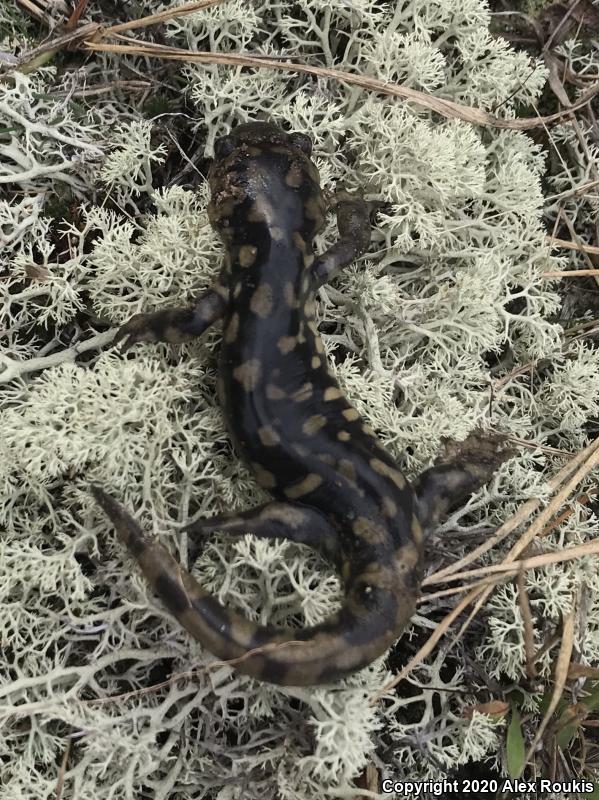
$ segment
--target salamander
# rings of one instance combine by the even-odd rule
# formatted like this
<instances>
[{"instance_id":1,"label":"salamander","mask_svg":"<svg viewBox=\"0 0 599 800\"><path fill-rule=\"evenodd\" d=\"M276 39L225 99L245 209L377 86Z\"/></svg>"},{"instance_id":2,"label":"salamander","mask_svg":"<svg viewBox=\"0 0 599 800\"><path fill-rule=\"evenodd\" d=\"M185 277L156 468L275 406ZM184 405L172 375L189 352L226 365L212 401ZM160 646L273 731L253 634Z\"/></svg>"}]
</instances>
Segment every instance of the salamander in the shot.
<instances>
[{"instance_id":1,"label":"salamander","mask_svg":"<svg viewBox=\"0 0 599 800\"><path fill-rule=\"evenodd\" d=\"M216 530L235 537L249 532L264 539L286 538L316 549L337 566L345 591L341 608L318 625L288 630L257 624L217 602L157 540L147 537L133 517L109 494L96 484L90 489L157 595L182 626L218 658L231 661L239 671L264 681L286 685L308 685L334 682L365 666L386 652L402 633L414 611L423 569L425 534L448 508L478 488L504 458L498 439L475 437L426 472L412 485L347 398L329 366L315 316L316 291L370 246L369 210L363 198L340 188L332 199L340 237L321 255L314 254L313 239L324 223L327 209L307 134L286 132L273 123L242 124L217 141L209 178L211 197L207 216L227 247L223 266L215 283L190 305L135 315L120 328L115 338L125 351L137 342L183 342L199 336L211 325L222 318L223 332L219 361L218 393L235 446L251 468L258 484L272 495L272 501L242 513L197 520L187 526L191 564L208 536Z\"/></svg>"}]
</instances>

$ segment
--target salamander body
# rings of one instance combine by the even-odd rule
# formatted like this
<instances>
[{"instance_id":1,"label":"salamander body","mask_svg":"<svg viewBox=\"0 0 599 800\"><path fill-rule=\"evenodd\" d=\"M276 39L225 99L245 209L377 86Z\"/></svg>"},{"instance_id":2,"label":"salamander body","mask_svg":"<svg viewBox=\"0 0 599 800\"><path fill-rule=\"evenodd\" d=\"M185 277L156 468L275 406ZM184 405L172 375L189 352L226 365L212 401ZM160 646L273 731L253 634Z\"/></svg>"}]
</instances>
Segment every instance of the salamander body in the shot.
<instances>
[{"instance_id":1,"label":"salamander body","mask_svg":"<svg viewBox=\"0 0 599 800\"><path fill-rule=\"evenodd\" d=\"M478 487L491 473L462 458L428 471L417 487L411 487L394 461L345 396L329 368L315 319L315 291L369 246L370 225L364 200L341 190L334 199L340 240L321 256L314 256L312 240L324 223L326 206L307 135L286 133L272 124L253 123L239 127L218 141L210 181L209 219L226 244L225 264L216 283L191 306L137 315L123 326L116 337L127 348L139 341L180 342L199 335L218 318L223 318L223 338L220 353L218 391L235 445L249 464L258 483L273 496L272 502L236 516L221 516L195 522L188 527L191 557L196 556L205 537L216 530L236 536L249 532L264 538L288 538L320 550L341 572L345 598L339 611L318 625L294 630L261 626L222 606L155 540L146 537L131 515L97 485L91 489L160 598L188 632L221 659L232 660L240 671L269 682L296 686L331 682L365 666L386 651L400 635L414 611L423 565L424 530L456 499Z\"/></svg>"}]
</instances>

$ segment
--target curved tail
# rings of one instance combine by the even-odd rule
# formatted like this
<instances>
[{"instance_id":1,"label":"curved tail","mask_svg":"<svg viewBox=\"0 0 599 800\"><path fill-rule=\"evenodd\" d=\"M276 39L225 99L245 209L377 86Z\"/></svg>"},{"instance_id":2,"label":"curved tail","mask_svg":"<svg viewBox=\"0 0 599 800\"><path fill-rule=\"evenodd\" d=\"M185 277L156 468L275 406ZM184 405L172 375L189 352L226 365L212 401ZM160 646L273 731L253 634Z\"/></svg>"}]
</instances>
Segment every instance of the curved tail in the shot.
<instances>
[{"instance_id":1,"label":"curved tail","mask_svg":"<svg viewBox=\"0 0 599 800\"><path fill-rule=\"evenodd\" d=\"M385 652L398 637L414 612L420 567L420 554L415 545L407 544L395 553L394 564L374 562L352 582L341 609L318 625L294 630L258 625L236 612L228 610L193 578L157 540L146 537L135 519L113 498L95 484L91 489L95 499L113 523L119 537L139 564L147 581L173 615L190 634L216 656L245 674L274 684L302 686L333 682L363 667Z\"/></svg>"}]
</instances>

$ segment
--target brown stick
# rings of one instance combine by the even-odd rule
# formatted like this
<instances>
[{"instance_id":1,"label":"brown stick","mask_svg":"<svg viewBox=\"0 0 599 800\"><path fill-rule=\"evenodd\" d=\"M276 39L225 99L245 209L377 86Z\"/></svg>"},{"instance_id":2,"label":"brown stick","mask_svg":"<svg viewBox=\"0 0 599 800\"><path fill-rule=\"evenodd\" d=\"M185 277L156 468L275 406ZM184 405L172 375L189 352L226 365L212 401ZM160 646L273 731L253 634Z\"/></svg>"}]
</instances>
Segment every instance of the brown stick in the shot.
<instances>
[{"instance_id":1,"label":"brown stick","mask_svg":"<svg viewBox=\"0 0 599 800\"><path fill-rule=\"evenodd\" d=\"M500 128L519 130L526 130L559 121L576 110L586 105L599 93L599 82L594 83L567 112L562 112L544 117L513 119L503 119L478 109L466 106L398 84L383 81L370 77L334 69L247 55L228 53L195 52L183 49L140 42L129 44L117 44L85 42L87 49L93 51L143 55L172 60L181 60L193 63L216 64L274 69L330 78L358 86L377 93L399 97L436 112L447 118L454 118L480 125L489 125ZM105 30L103 38L108 34ZM123 26L117 26L122 31ZM115 32L115 27L109 31Z\"/></svg>"}]
</instances>

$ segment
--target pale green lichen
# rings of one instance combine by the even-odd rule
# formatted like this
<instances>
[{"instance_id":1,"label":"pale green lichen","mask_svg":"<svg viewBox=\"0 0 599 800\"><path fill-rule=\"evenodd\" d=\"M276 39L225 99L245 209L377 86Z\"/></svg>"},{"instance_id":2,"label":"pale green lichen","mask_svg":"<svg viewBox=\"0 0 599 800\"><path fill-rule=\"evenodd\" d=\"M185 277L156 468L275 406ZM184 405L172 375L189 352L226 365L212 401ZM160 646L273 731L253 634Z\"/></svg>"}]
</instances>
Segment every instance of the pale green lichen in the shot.
<instances>
[{"instance_id":1,"label":"pale green lichen","mask_svg":"<svg viewBox=\"0 0 599 800\"><path fill-rule=\"evenodd\" d=\"M599 211L599 150L595 128L595 114L591 106L589 113L581 115L575 127L567 124L557 125L550 130L550 142L553 164L553 168L547 182L552 190L547 203L547 212L551 222L563 229L563 233L558 229L557 235L570 239L572 230L576 231L577 241L583 244L596 244L596 222ZM599 75L599 49L596 35L585 42L584 37L572 36L556 48L556 53L574 72L591 80ZM591 318L592 312L588 307L588 296L583 283L583 289L571 291L564 299L563 317L567 319L573 317ZM564 259L572 269L589 269L594 265L584 253L577 249L567 250ZM585 89L575 84L570 93L573 103L579 98ZM583 303L579 298L579 291L583 296ZM569 225L564 224L567 218Z\"/></svg>"},{"instance_id":2,"label":"pale green lichen","mask_svg":"<svg viewBox=\"0 0 599 800\"><path fill-rule=\"evenodd\" d=\"M136 196L143 192L152 192L152 162L162 163L164 160L167 147L163 142L152 148L150 141L152 126L147 120L139 120L120 125L110 133L111 150L103 161L99 174L100 179L114 187L118 187L122 194Z\"/></svg>"},{"instance_id":3,"label":"pale green lichen","mask_svg":"<svg viewBox=\"0 0 599 800\"><path fill-rule=\"evenodd\" d=\"M119 324L135 312L187 302L212 281L223 249L206 218L207 189L161 188L157 170L167 169L168 138L115 93L84 113L68 93L84 84L77 70L58 82L51 69L0 86L0 180L12 190L0 199L0 228L3 244L1 383L5 384L0 429L0 636L10 647L0 670L2 799L56 797L56 768L70 738L64 790L74 797L236 800L304 800L356 796L355 778L369 761L393 779L440 777L446 769L480 758L505 770L500 754L503 723L462 712L488 690L473 682L470 658L485 664L488 674L518 680L524 673L523 625L514 587L496 588L468 644L435 652L408 677L410 689L369 704L391 676L384 658L338 685L304 690L260 684L222 665L183 632L154 598L88 495L93 479L109 487L185 563L187 547L180 526L191 517L251 506L265 498L232 449L214 390L218 329L182 348L138 346L127 360L112 352L93 354L112 337L93 326ZM462 439L479 423L573 450L586 442L581 426L596 416L599 365L592 349L581 345L564 350L561 329L552 319L560 300L540 274L551 266L541 221L543 156L526 134L477 128L343 83L216 65L194 65L168 76L185 88L185 131L211 156L215 139L234 124L267 115L311 134L323 184L330 192L340 180L386 206L379 211L369 254L320 292L317 312L334 370L346 392L411 476L433 461L443 436ZM540 93L545 70L488 33L489 11L479 0L414 0L400 4L363 0L277 4L235 1L169 22L165 31L174 45L199 49L276 53L389 79L508 116ZM316 554L287 542L269 544L250 537L209 541L193 572L219 598L265 624L315 624L339 606L339 580ZM549 456L524 450L443 524L429 547L435 559L460 557L530 496L546 496ZM599 661L598 561L589 557L526 575L539 644L578 592L587 598L587 626L575 634L583 663ZM509 347L516 364L548 356L552 366L535 380L522 374L491 393L490 363ZM591 540L598 526L581 505L542 542L549 551ZM399 647L411 654L452 600L421 605ZM143 76L144 61L107 55L89 58L88 84L126 69ZM63 183L77 196L76 209L63 222L43 216L52 192ZM320 251L337 236L332 218L315 242ZM536 714L534 698L523 695L523 709ZM550 678L550 654L541 662L542 676Z\"/></svg>"},{"instance_id":4,"label":"pale green lichen","mask_svg":"<svg viewBox=\"0 0 599 800\"><path fill-rule=\"evenodd\" d=\"M104 154L98 143L99 133L89 119L78 119L68 96L60 97L60 84L56 97L46 91L53 69L48 68L30 76L15 72L12 80L0 82L0 121L3 127L0 131L0 185L20 188L34 193L51 189L63 182L79 195L86 187L85 176L91 166Z\"/></svg>"}]
</instances>

